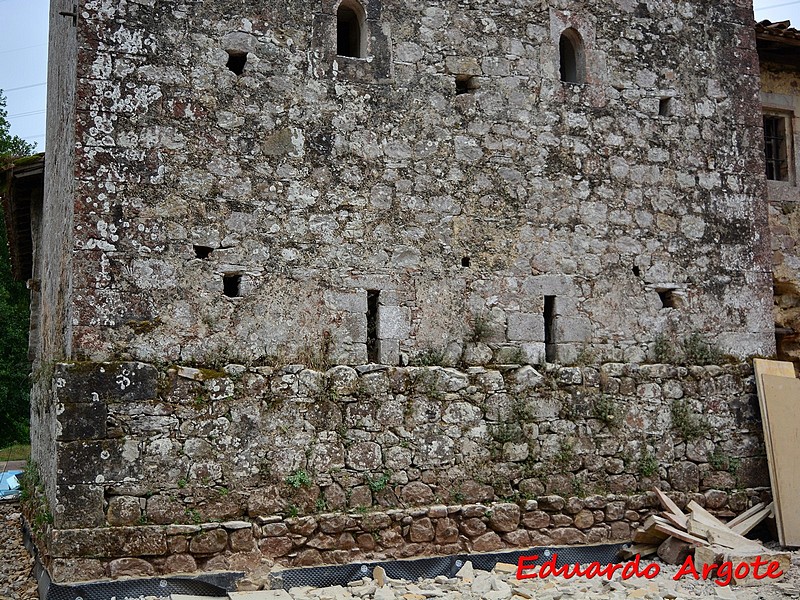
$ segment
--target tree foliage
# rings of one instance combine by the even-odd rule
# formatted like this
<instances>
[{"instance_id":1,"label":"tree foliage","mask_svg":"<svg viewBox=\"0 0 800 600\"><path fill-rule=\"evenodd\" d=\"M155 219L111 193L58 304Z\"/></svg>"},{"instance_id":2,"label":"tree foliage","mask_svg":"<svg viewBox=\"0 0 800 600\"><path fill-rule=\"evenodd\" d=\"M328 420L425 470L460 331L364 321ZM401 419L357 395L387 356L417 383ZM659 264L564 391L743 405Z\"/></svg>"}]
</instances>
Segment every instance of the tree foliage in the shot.
<instances>
[{"instance_id":1,"label":"tree foliage","mask_svg":"<svg viewBox=\"0 0 800 600\"><path fill-rule=\"evenodd\" d=\"M8 115L6 107L6 97L0 89L0 156L7 157L19 157L31 155L35 148L35 144L28 143L23 139L10 133L10 124L8 120Z\"/></svg>"},{"instance_id":2,"label":"tree foliage","mask_svg":"<svg viewBox=\"0 0 800 600\"><path fill-rule=\"evenodd\" d=\"M0 204L0 449L15 442L26 442L29 436L29 381L28 374L30 367L27 356L29 318L29 292L24 284L13 279L2 209ZM32 154L36 147L17 136L11 135L7 114L5 97L0 89L0 160L0 166L15 158Z\"/></svg>"}]
</instances>

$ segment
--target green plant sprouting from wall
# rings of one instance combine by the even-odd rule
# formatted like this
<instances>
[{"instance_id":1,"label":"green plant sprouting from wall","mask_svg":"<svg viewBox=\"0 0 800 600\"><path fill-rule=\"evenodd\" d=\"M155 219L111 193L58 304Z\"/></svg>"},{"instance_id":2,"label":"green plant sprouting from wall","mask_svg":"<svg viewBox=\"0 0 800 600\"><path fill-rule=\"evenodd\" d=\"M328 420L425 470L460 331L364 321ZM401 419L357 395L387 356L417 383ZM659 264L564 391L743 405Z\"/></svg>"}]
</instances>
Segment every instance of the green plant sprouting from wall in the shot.
<instances>
[{"instance_id":1,"label":"green plant sprouting from wall","mask_svg":"<svg viewBox=\"0 0 800 600\"><path fill-rule=\"evenodd\" d=\"M685 440L689 441L697 439L705 435L708 431L709 427L707 422L702 416L693 411L686 400L681 399L673 401L671 408L672 428L679 432Z\"/></svg>"},{"instance_id":2,"label":"green plant sprouting from wall","mask_svg":"<svg viewBox=\"0 0 800 600\"><path fill-rule=\"evenodd\" d=\"M34 534L38 534L44 531L45 526L54 522L53 515L50 509L37 464L29 460L21 477L21 498L23 506L32 526Z\"/></svg>"},{"instance_id":3,"label":"green plant sprouting from wall","mask_svg":"<svg viewBox=\"0 0 800 600\"><path fill-rule=\"evenodd\" d=\"M680 341L661 333L656 336L653 346L653 358L657 363L668 364L696 365L700 366L721 364L729 360L716 345L710 342L700 333L693 333Z\"/></svg>"},{"instance_id":4,"label":"green plant sprouting from wall","mask_svg":"<svg viewBox=\"0 0 800 600\"><path fill-rule=\"evenodd\" d=\"M616 399L607 394L603 394L595 399L592 404L592 417L600 421L609 428L615 428L621 426L622 416L622 411Z\"/></svg>"},{"instance_id":5,"label":"green plant sprouting from wall","mask_svg":"<svg viewBox=\"0 0 800 600\"><path fill-rule=\"evenodd\" d=\"M285 482L294 489L299 489L302 487L307 487L311 485L312 481L308 473L304 470L300 469L293 472L286 477Z\"/></svg>"}]
</instances>

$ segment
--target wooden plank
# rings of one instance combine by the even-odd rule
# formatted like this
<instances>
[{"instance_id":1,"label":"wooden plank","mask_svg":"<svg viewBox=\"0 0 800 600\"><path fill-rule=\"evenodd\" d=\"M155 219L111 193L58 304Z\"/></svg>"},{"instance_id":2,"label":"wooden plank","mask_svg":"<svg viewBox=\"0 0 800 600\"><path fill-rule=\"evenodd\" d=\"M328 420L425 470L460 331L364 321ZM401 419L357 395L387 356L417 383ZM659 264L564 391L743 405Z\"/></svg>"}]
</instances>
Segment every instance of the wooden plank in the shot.
<instances>
[{"instance_id":1,"label":"wooden plank","mask_svg":"<svg viewBox=\"0 0 800 600\"><path fill-rule=\"evenodd\" d=\"M800 380L781 376L763 375L762 378L766 416L762 412L762 420L769 423L769 431L771 452L770 475L772 484L775 512L780 542L784 546L800 547L800 506L795 502L800 495L800 476L796 464L796 454L800 438Z\"/></svg>"},{"instance_id":2,"label":"wooden plank","mask_svg":"<svg viewBox=\"0 0 800 600\"><path fill-rule=\"evenodd\" d=\"M675 517L678 522L678 526L685 528L687 518L685 514L669 497L656 487L653 488L653 489L662 505L665 509Z\"/></svg>"},{"instance_id":3,"label":"wooden plank","mask_svg":"<svg viewBox=\"0 0 800 600\"><path fill-rule=\"evenodd\" d=\"M773 498L776 506L774 510L777 526L779 541L781 545L785 545L781 520L777 507L780 503L779 493L776 484L776 476L774 464L775 460L771 431L770 416L764 390L765 385L763 380L764 376L775 376L793 379L795 376L794 365L788 362L754 359L753 362L763 428L765 445Z\"/></svg>"},{"instance_id":4,"label":"wooden plank","mask_svg":"<svg viewBox=\"0 0 800 600\"><path fill-rule=\"evenodd\" d=\"M765 507L765 505L763 502L759 502L749 509L727 522L726 524L728 527L733 529L737 524L742 522L749 518L753 515L757 513Z\"/></svg>"},{"instance_id":5,"label":"wooden plank","mask_svg":"<svg viewBox=\"0 0 800 600\"><path fill-rule=\"evenodd\" d=\"M764 547L752 540L749 540L729 531L723 531L712 529L708 531L706 538L710 543L729 548L733 551L740 552L757 552L764 551Z\"/></svg>"},{"instance_id":6,"label":"wooden plank","mask_svg":"<svg viewBox=\"0 0 800 600\"><path fill-rule=\"evenodd\" d=\"M671 523L664 518L658 515L653 514L646 519L643 524L644 529L649 532L658 524L667 525Z\"/></svg>"},{"instance_id":7,"label":"wooden plank","mask_svg":"<svg viewBox=\"0 0 800 600\"><path fill-rule=\"evenodd\" d=\"M705 545L708 543L706 539L696 536L680 530L670 525L659 524L654 525L656 529L671 536L690 543L698 545Z\"/></svg>"},{"instance_id":8,"label":"wooden plank","mask_svg":"<svg viewBox=\"0 0 800 600\"><path fill-rule=\"evenodd\" d=\"M659 545L668 535L654 529L647 531L642 528L637 528L634 532L632 539L635 543L651 545Z\"/></svg>"},{"instance_id":9,"label":"wooden plank","mask_svg":"<svg viewBox=\"0 0 800 600\"><path fill-rule=\"evenodd\" d=\"M693 513L689 518L688 525L688 529L689 533L696 536L703 537L713 544L717 544L730 549L745 549L752 550L762 548L759 544L740 535L733 532L724 525L710 524L696 519Z\"/></svg>"},{"instance_id":10,"label":"wooden plank","mask_svg":"<svg viewBox=\"0 0 800 600\"><path fill-rule=\"evenodd\" d=\"M662 512L663 517L673 525L681 529L686 529L688 520L687 521L686 517L682 518L667 511Z\"/></svg>"},{"instance_id":11,"label":"wooden plank","mask_svg":"<svg viewBox=\"0 0 800 600\"><path fill-rule=\"evenodd\" d=\"M618 554L621 558L626 560L634 558L636 556L644 557L656 553L658 549L658 545L642 544L635 544L628 548L624 548L619 551Z\"/></svg>"},{"instance_id":12,"label":"wooden plank","mask_svg":"<svg viewBox=\"0 0 800 600\"><path fill-rule=\"evenodd\" d=\"M741 535L745 535L769 516L772 510L772 503L760 511L752 515L748 518L733 526L731 530Z\"/></svg>"},{"instance_id":13,"label":"wooden plank","mask_svg":"<svg viewBox=\"0 0 800 600\"><path fill-rule=\"evenodd\" d=\"M696 521L712 526L727 528L725 524L694 501L690 501L687 505L687 510L690 510L690 521L692 518Z\"/></svg>"}]
</instances>

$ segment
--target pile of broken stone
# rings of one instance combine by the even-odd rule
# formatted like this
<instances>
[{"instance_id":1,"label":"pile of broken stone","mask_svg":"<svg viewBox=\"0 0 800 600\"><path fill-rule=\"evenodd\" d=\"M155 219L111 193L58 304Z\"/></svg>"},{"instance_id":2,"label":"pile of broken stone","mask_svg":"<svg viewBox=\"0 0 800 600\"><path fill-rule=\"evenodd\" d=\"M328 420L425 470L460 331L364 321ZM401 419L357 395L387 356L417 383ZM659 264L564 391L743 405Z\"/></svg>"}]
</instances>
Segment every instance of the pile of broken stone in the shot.
<instances>
[{"instance_id":1,"label":"pile of broken stone","mask_svg":"<svg viewBox=\"0 0 800 600\"><path fill-rule=\"evenodd\" d=\"M366 577L343 586L335 586L323 588L295 587L287 592L283 590L230 594L231 600L426 600L430 599L453 600L574 600L588 599L605 600L643 599L652 600L691 600L702 599L775 600L800 597L795 577L779 583L765 583L757 587L718 586L710 581L696 581L692 578L675 580L679 567L660 563L660 574L653 579L637 578L622 579L619 570L610 578L577 578L567 579L560 577L517 579L517 565L498 563L491 572L474 569L471 562L466 562L454 578L443 576L411 582L389 578L381 567L376 567L371 578Z\"/></svg>"}]
</instances>

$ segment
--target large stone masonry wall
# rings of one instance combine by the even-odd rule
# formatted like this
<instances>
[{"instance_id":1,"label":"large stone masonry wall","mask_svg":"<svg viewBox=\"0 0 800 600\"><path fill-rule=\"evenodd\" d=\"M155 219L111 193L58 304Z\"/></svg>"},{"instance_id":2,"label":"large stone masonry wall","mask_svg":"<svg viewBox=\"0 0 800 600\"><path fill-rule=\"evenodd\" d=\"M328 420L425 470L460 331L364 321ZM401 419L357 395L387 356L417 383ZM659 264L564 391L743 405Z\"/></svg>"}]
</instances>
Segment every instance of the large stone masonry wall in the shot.
<instances>
[{"instance_id":1,"label":"large stone masonry wall","mask_svg":"<svg viewBox=\"0 0 800 600\"><path fill-rule=\"evenodd\" d=\"M367 1L368 59L335 56L335 1L210 2L86 0L79 16L75 223L71 296L72 359L209 362L226 355L233 362L259 362L270 356L297 361L327 335L336 364L400 364L429 348L457 353L480 321L483 340L502 348L520 349L532 365L541 360L548 330L558 362L572 362L587 346L605 361L644 362L658 333L678 336L711 331L722 349L741 357L774 352L758 82L751 7L743 1L631 2L627 0L496 3ZM569 27L581 34L588 65L585 84L566 84L559 79L559 37ZM230 53L248 54L241 76L226 68ZM380 292L374 326L367 318L367 292ZM237 298L224 295L224 276L241 277ZM367 355L367 337L376 334L378 358ZM456 79L473 78L466 93L456 95ZM554 298L549 323L545 322L547 296Z\"/></svg>"},{"instance_id":2,"label":"large stone masonry wall","mask_svg":"<svg viewBox=\"0 0 800 600\"><path fill-rule=\"evenodd\" d=\"M56 365L53 386L58 417L57 450L58 485L56 497L49 497L53 523L39 537L55 580L206 569L256 572L275 563L295 565L334 563L385 556L402 557L549 544L577 544L629 539L630 531L657 507L652 485L671 491L679 503L694 499L725 516L742 511L764 493L768 480L751 369L746 365L686 367L610 363L597 367L472 367L463 371L439 367L336 366L323 373L297 365L280 368L227 365L223 371L131 363L73 363Z\"/></svg>"}]
</instances>

